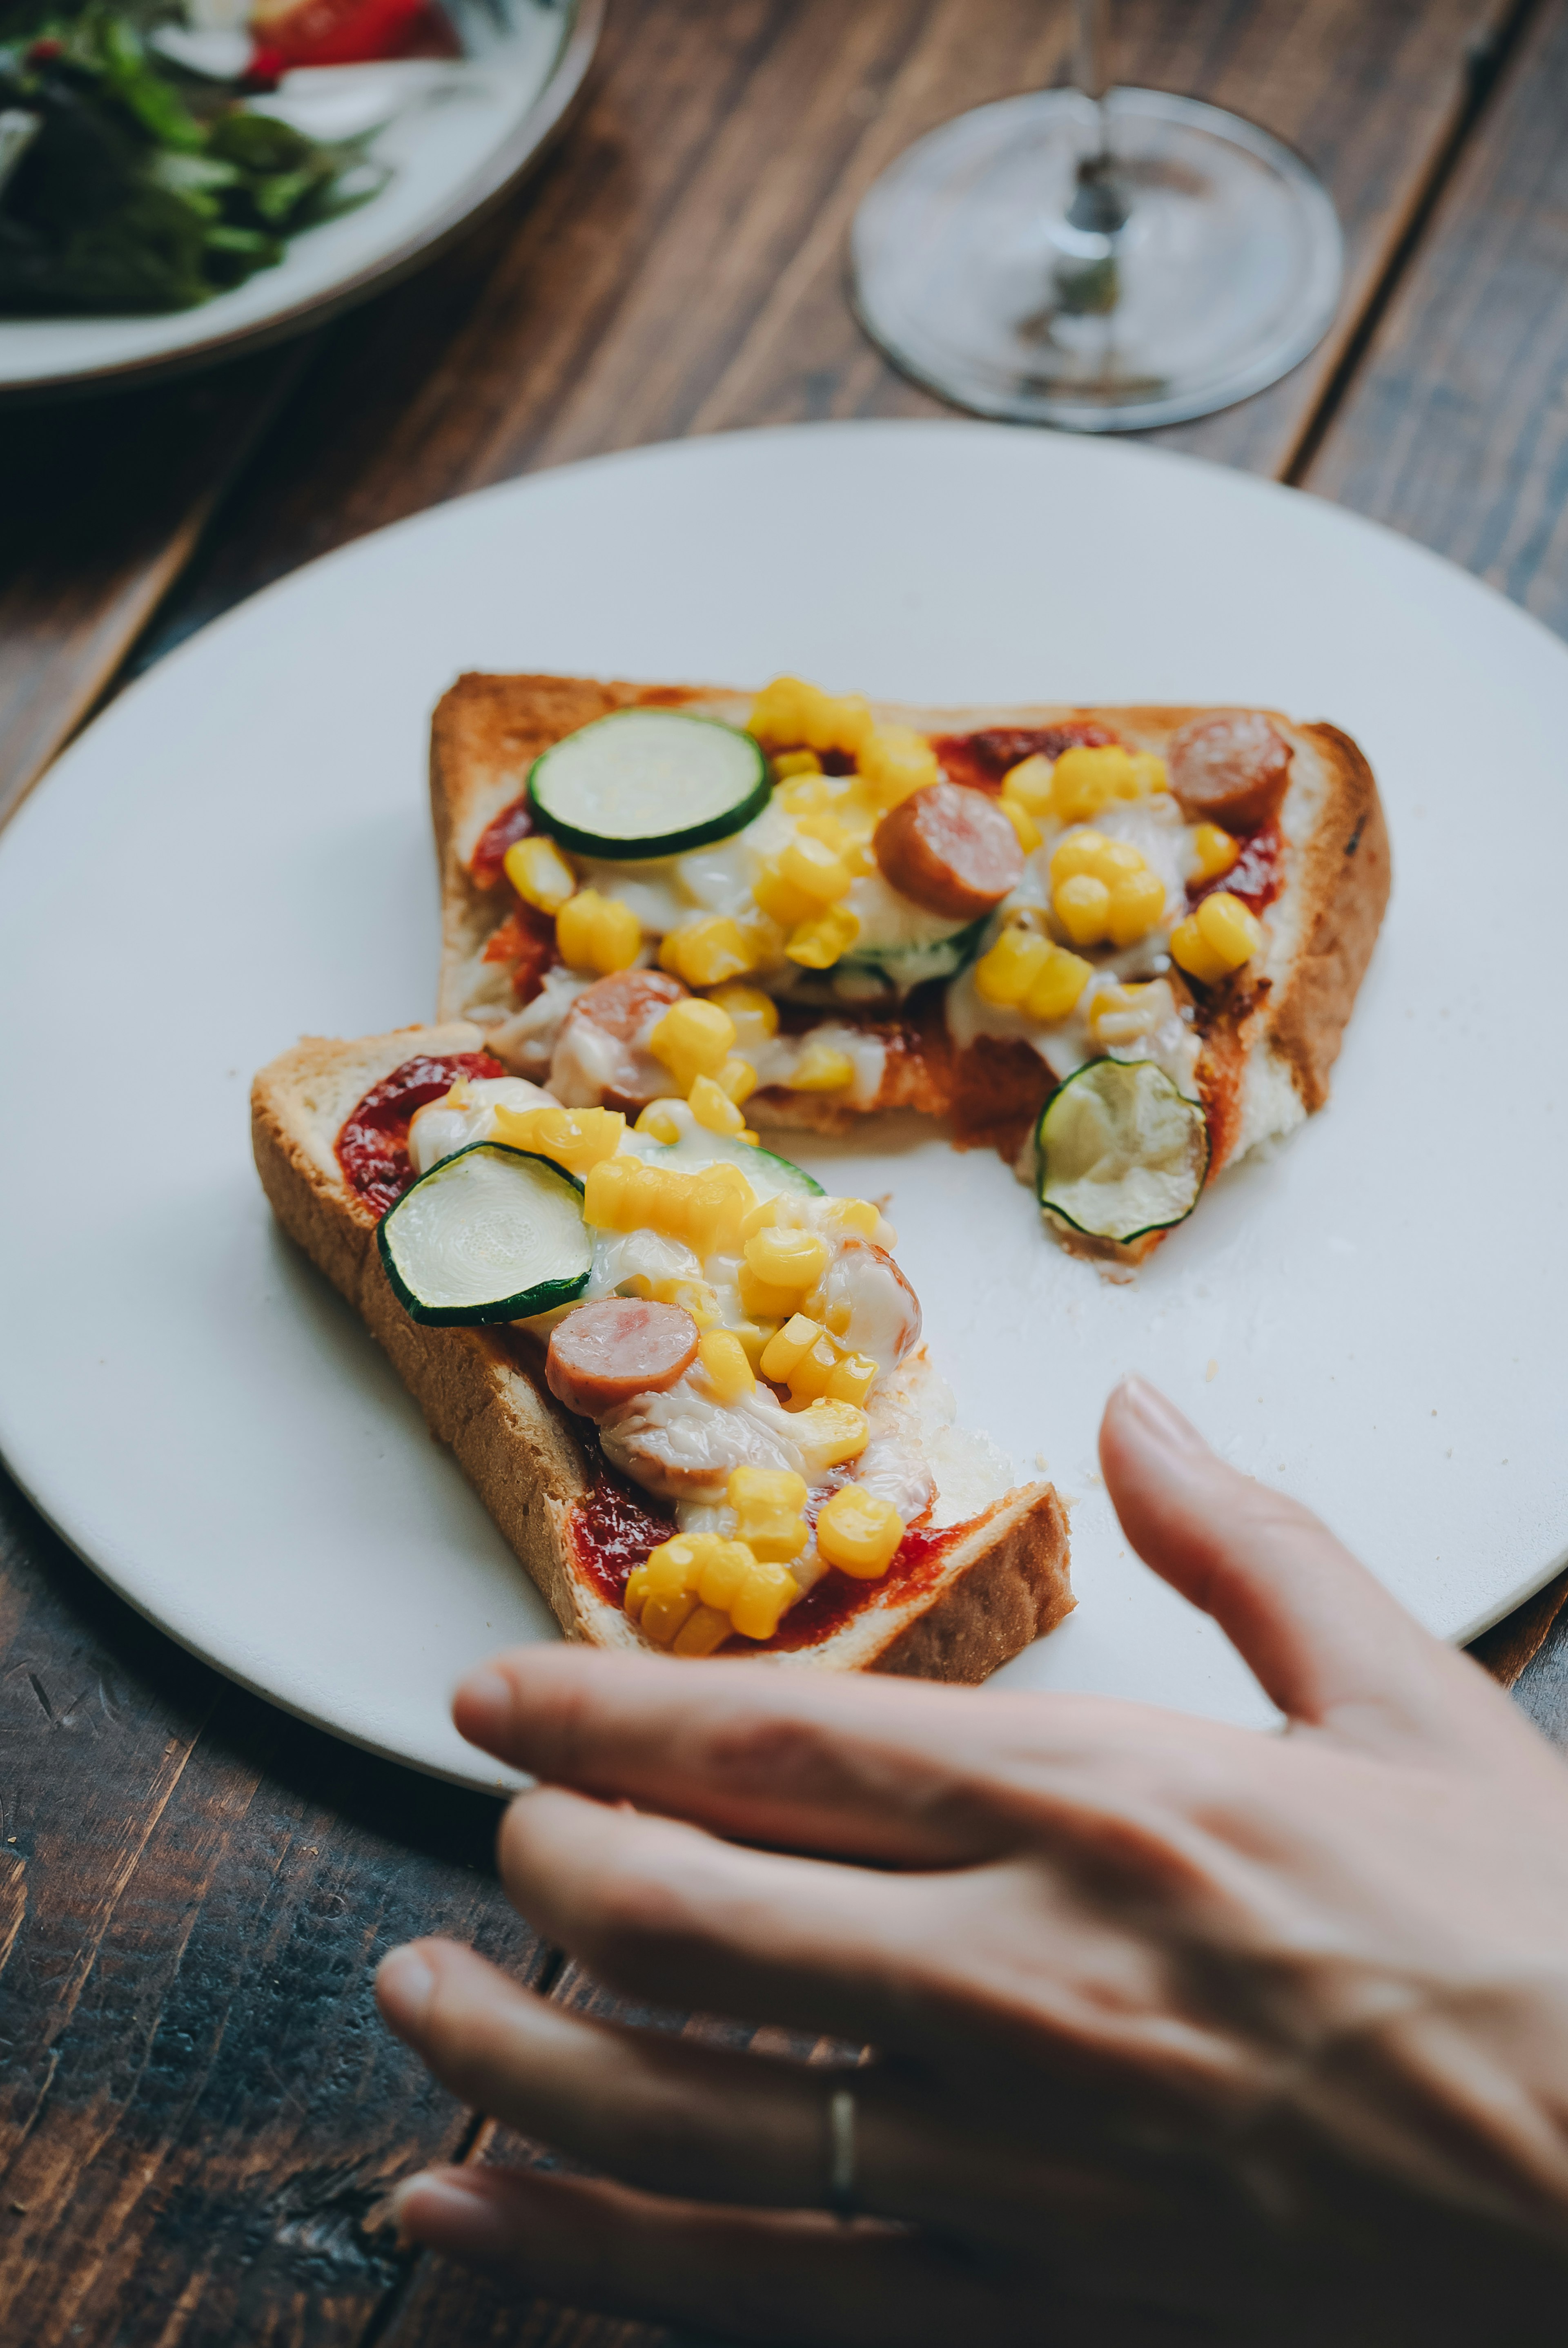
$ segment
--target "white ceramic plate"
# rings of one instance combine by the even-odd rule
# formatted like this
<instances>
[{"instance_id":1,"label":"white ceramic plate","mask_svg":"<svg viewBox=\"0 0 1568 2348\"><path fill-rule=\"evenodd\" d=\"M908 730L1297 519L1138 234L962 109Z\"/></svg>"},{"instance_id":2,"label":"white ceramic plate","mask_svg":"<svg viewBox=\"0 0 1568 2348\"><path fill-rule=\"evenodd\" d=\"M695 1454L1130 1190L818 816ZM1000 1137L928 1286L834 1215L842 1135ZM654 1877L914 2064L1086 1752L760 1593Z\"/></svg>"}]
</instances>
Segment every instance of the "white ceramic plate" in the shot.
<instances>
[{"instance_id":1,"label":"white ceramic plate","mask_svg":"<svg viewBox=\"0 0 1568 2348\"><path fill-rule=\"evenodd\" d=\"M438 933L424 775L430 705L466 665L753 683L781 668L901 700L1254 700L1346 725L1378 767L1395 841L1396 896L1324 1111L1270 1162L1232 1170L1132 1286L1113 1287L1051 1245L1000 1161L912 1131L799 1153L837 1188L893 1192L902 1254L965 1412L1071 1496L1077 1614L1007 1671L1013 1684L1112 1691L1242 1720L1266 1711L1217 1632L1150 1577L1123 1545L1094 1472L1094 1432L1106 1389L1132 1366L1154 1377L1231 1457L1317 1507L1430 1625L1456 1638L1496 1617L1559 1566L1568 1529L1561 1354L1568 1312L1563 1058L1557 1026L1561 874L1568 864L1568 653L1523 613L1419 549L1307 498L1162 453L945 422L834 426L709 439L575 466L446 506L354 545L268 590L158 665L75 745L0 844L0 1440L12 1470L73 1545L133 1603L222 1670L326 1727L439 1773L494 1784L446 1723L447 1691L463 1667L502 1642L553 1636L541 1602L355 1319L273 1229L248 1159L247 1079L303 1030L351 1036L430 1016Z\"/></svg>"},{"instance_id":2,"label":"white ceramic plate","mask_svg":"<svg viewBox=\"0 0 1568 2348\"><path fill-rule=\"evenodd\" d=\"M385 110L405 106L368 151L392 170L386 187L362 206L292 239L282 262L196 309L156 315L0 321L0 393L20 396L135 381L232 355L243 346L283 337L371 294L425 259L501 195L545 146L578 92L597 41L605 0L511 0L511 29L479 55L451 67L409 63L289 75L283 91L298 106L324 103L328 80L336 104L349 103L340 86L347 80L384 92ZM314 124L323 137L341 135L348 118ZM423 93L416 102L407 99L405 84Z\"/></svg>"}]
</instances>

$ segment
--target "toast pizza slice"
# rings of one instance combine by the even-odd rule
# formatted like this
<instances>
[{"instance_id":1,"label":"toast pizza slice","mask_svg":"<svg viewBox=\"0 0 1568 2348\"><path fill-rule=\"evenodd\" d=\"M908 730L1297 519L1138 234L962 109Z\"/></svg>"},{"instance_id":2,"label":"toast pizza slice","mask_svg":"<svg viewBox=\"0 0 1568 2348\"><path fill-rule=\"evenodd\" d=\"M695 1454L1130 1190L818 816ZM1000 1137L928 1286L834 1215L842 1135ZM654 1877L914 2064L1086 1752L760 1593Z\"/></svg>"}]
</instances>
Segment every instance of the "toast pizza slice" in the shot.
<instances>
[{"instance_id":1,"label":"toast pizza slice","mask_svg":"<svg viewBox=\"0 0 1568 2348\"><path fill-rule=\"evenodd\" d=\"M995 1445L954 1426L952 1400L920 1343L920 1309L892 1253L897 1237L871 1202L826 1197L807 1173L749 1141L711 1132L680 1102L673 1139L636 1132L620 1110L564 1107L533 1082L505 1072L476 1023L453 1022L347 1043L307 1038L257 1076L251 1097L255 1158L263 1188L283 1227L356 1308L477 1490L569 1637L610 1647L759 1653L793 1664L978 1682L1061 1620L1071 1607L1065 1512L1049 1484L1017 1485Z\"/></svg>"},{"instance_id":2,"label":"toast pizza slice","mask_svg":"<svg viewBox=\"0 0 1568 2348\"><path fill-rule=\"evenodd\" d=\"M661 1117L699 1081L709 1116L734 1124L835 1128L869 1111L902 1107L948 1119L959 1146L996 1146L1036 1189L1050 1224L1071 1244L1113 1262L1136 1263L1186 1214L1221 1167L1287 1133L1321 1103L1389 892L1388 835L1370 767L1347 734L1270 711L1158 706L918 709L834 696L787 677L756 694L541 676L466 675L440 702L433 726L430 780L444 901L440 1015L471 1017L508 1071L546 1083L564 1102ZM668 1050L667 1013L690 993L714 1006L706 1056Z\"/></svg>"}]
</instances>

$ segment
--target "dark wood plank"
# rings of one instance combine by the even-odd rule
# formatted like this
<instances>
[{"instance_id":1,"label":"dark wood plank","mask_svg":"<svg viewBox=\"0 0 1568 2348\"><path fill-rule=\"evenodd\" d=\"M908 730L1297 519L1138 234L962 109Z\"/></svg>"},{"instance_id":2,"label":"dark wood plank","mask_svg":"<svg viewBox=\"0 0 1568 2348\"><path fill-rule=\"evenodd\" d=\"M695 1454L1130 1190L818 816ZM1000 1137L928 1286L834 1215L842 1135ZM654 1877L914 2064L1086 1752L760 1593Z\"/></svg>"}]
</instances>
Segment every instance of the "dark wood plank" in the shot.
<instances>
[{"instance_id":1,"label":"dark wood plank","mask_svg":"<svg viewBox=\"0 0 1568 2348\"><path fill-rule=\"evenodd\" d=\"M913 137L961 108L1062 76L1070 14L1035 0L867 0L849 13L831 0L620 0L603 48L591 98L568 146L529 198L441 265L340 326L228 517L222 537L173 599L155 649L311 555L442 499L548 464L691 433L835 416L946 413L893 372L856 328L843 294L843 245L856 203L872 179ZM1344 330L1359 315L1425 187L1463 100L1471 36L1506 20L1513 0L1314 0L1285 15L1264 0L1123 0L1122 74L1235 105L1302 147L1327 175L1347 226L1351 264ZM1176 443L1267 473L1287 470L1341 347L1337 337L1286 382L1241 408L1169 435Z\"/></svg>"},{"instance_id":2,"label":"dark wood plank","mask_svg":"<svg viewBox=\"0 0 1568 2348\"><path fill-rule=\"evenodd\" d=\"M1550 1628L1514 1684L1514 1697L1527 1715L1552 1742L1568 1754L1568 1604L1560 1604Z\"/></svg>"},{"instance_id":3,"label":"dark wood plank","mask_svg":"<svg viewBox=\"0 0 1568 2348\"><path fill-rule=\"evenodd\" d=\"M396 2177L466 2147L469 2118L380 2026L370 2001L370 1972L384 1948L417 1931L446 1928L539 1981L547 1958L505 1904L489 1868L496 1804L373 1760L240 1693L141 1622L55 1540L8 1483L0 1488L0 2335L10 2348L340 2347L358 2338L402 2271L377 2208Z\"/></svg>"}]
</instances>

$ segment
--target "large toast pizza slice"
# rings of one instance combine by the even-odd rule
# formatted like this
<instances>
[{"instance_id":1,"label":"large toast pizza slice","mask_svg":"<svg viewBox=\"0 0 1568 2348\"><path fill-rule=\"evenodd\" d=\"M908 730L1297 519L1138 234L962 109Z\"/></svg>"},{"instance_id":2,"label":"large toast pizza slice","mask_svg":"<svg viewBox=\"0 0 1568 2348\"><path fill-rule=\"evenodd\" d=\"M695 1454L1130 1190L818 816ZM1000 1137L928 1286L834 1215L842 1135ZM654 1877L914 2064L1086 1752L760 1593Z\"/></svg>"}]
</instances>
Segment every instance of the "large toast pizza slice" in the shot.
<instances>
[{"instance_id":1,"label":"large toast pizza slice","mask_svg":"<svg viewBox=\"0 0 1568 2348\"><path fill-rule=\"evenodd\" d=\"M470 1017L507 1071L545 1083L564 1101L665 1117L670 1097L698 1098L719 1121L835 1129L864 1112L902 1107L948 1118L959 1143L997 1146L1036 1188L1050 1224L1071 1245L1115 1262L1136 1262L1186 1215L1219 1168L1287 1133L1327 1097L1328 1076L1376 938L1390 884L1388 836L1370 767L1345 733L1265 710L1153 706L922 709L875 705L781 678L758 695L542 676L463 676L436 711L430 778L444 899L440 1015ZM705 1047L695 1031L679 1051L666 1014L690 993L711 1005Z\"/></svg>"},{"instance_id":2,"label":"large toast pizza slice","mask_svg":"<svg viewBox=\"0 0 1568 2348\"><path fill-rule=\"evenodd\" d=\"M634 1131L620 1110L565 1107L492 1057L478 1025L457 1021L347 1043L308 1038L260 1073L251 1094L256 1166L279 1220L359 1312L477 1488L569 1637L605 1646L766 1654L784 1663L979 1682L1071 1609L1065 1513L1049 1484L1017 1486L995 1445L954 1426L952 1401L920 1343L920 1309L892 1253L897 1236L870 1201L826 1197L807 1173L749 1141L713 1132L677 1101L671 1138Z\"/></svg>"}]
</instances>

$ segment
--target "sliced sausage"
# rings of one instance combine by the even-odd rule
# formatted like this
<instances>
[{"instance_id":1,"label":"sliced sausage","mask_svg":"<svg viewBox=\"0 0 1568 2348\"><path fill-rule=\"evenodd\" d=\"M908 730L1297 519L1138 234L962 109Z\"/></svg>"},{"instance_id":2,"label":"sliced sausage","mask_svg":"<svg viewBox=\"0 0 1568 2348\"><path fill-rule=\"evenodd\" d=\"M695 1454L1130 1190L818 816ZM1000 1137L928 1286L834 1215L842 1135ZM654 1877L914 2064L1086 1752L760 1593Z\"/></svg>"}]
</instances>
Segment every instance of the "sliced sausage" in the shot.
<instances>
[{"instance_id":1,"label":"sliced sausage","mask_svg":"<svg viewBox=\"0 0 1568 2348\"><path fill-rule=\"evenodd\" d=\"M921 1308L914 1291L892 1256L873 1242L856 1237L845 1241L822 1282L830 1321L844 1323L838 1332L845 1345L875 1360L882 1371L891 1370L919 1338L922 1323ZM846 1321L841 1308L849 1308Z\"/></svg>"},{"instance_id":2,"label":"sliced sausage","mask_svg":"<svg viewBox=\"0 0 1568 2348\"><path fill-rule=\"evenodd\" d=\"M569 1020L588 1019L619 1041L631 1045L644 1040L651 1012L659 1015L688 992L678 979L659 970L634 969L596 980L578 995L568 1014Z\"/></svg>"},{"instance_id":3,"label":"sliced sausage","mask_svg":"<svg viewBox=\"0 0 1568 2348\"><path fill-rule=\"evenodd\" d=\"M878 865L891 886L923 909L954 920L972 920L990 911L1017 885L1023 870L1022 851L1011 823L990 798L977 790L943 781L917 790L883 817L874 836L874 849Z\"/></svg>"},{"instance_id":4,"label":"sliced sausage","mask_svg":"<svg viewBox=\"0 0 1568 2348\"><path fill-rule=\"evenodd\" d=\"M547 1380L552 1393L571 1411L595 1419L642 1393L665 1391L676 1382L695 1357L700 1334L692 1316L679 1306L614 1296L574 1309L552 1332L547 1355Z\"/></svg>"},{"instance_id":5,"label":"sliced sausage","mask_svg":"<svg viewBox=\"0 0 1568 2348\"><path fill-rule=\"evenodd\" d=\"M1292 752L1266 715L1257 712L1225 710L1192 721L1172 737L1166 753L1169 786L1189 820L1214 822L1232 831L1253 830L1276 815L1287 787Z\"/></svg>"},{"instance_id":6,"label":"sliced sausage","mask_svg":"<svg viewBox=\"0 0 1568 2348\"><path fill-rule=\"evenodd\" d=\"M566 1107L608 1106L633 1113L650 1099L671 1089L670 1073L646 1050L648 1036L668 1008L688 992L679 980L661 971L636 969L599 979L577 996L561 1025L551 1056L548 1081L551 1092Z\"/></svg>"}]
</instances>

